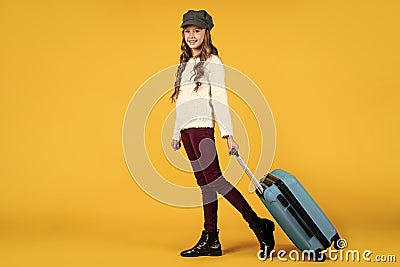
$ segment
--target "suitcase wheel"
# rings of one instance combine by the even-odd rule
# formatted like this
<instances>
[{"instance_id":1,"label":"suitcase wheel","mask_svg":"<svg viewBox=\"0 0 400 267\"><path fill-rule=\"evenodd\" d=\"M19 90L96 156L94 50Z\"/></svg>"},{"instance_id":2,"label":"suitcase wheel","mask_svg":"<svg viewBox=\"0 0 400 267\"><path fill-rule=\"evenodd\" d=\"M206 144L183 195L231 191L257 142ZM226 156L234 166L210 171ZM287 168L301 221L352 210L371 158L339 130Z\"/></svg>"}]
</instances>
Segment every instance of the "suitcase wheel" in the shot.
<instances>
[{"instance_id":1,"label":"suitcase wheel","mask_svg":"<svg viewBox=\"0 0 400 267\"><path fill-rule=\"evenodd\" d=\"M346 246L347 248L347 241L344 239L340 238L339 234L336 234L332 239L333 245L336 250L340 250L345 248Z\"/></svg>"},{"instance_id":2,"label":"suitcase wheel","mask_svg":"<svg viewBox=\"0 0 400 267\"><path fill-rule=\"evenodd\" d=\"M321 253L322 251L323 250L319 249L315 251L315 258L313 260L316 262L324 262L327 258L325 254L326 253Z\"/></svg>"},{"instance_id":3,"label":"suitcase wheel","mask_svg":"<svg viewBox=\"0 0 400 267\"><path fill-rule=\"evenodd\" d=\"M318 262L324 262L326 259L327 258L325 254L319 254L316 260Z\"/></svg>"}]
</instances>

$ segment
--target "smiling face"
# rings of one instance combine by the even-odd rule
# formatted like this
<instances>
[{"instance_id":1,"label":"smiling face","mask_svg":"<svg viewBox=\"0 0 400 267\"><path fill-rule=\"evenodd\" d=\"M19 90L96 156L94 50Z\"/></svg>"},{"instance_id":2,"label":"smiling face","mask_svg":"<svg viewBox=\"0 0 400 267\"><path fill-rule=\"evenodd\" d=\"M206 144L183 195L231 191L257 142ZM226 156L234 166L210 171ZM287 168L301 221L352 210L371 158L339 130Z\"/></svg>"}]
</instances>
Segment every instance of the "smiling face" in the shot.
<instances>
[{"instance_id":1,"label":"smiling face","mask_svg":"<svg viewBox=\"0 0 400 267\"><path fill-rule=\"evenodd\" d=\"M188 26L184 28L184 37L185 41L189 47L193 50L199 50L204 40L205 33L205 29L203 29L193 25L194 26Z\"/></svg>"}]
</instances>

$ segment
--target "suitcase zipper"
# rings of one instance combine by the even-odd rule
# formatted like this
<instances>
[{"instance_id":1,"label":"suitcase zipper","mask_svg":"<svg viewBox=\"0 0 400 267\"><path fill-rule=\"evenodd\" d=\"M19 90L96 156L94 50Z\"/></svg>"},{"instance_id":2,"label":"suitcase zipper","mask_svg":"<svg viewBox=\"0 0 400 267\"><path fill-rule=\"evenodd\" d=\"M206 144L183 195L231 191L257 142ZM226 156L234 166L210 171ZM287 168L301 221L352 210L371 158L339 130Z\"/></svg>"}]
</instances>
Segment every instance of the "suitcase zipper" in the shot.
<instances>
[{"instance_id":1,"label":"suitcase zipper","mask_svg":"<svg viewBox=\"0 0 400 267\"><path fill-rule=\"evenodd\" d=\"M263 177L264 178L262 182L269 186L273 184L276 184L286 198L294 209L289 211L300 225L308 236L309 235L310 229L315 236L319 241L320 241L324 248L330 247L331 243L320 230L319 228L305 210L287 186L278 178L269 173ZM301 218L306 224L307 226L300 222L300 218L293 214L298 214Z\"/></svg>"},{"instance_id":2,"label":"suitcase zipper","mask_svg":"<svg viewBox=\"0 0 400 267\"><path fill-rule=\"evenodd\" d=\"M299 216L297 212L295 210L290 204L285 197L281 194L280 193L277 197L278 201L281 203L284 208L288 208L287 209L297 222L302 228L305 232L309 238L312 238L314 235L307 225L305 223Z\"/></svg>"},{"instance_id":3,"label":"suitcase zipper","mask_svg":"<svg viewBox=\"0 0 400 267\"><path fill-rule=\"evenodd\" d=\"M309 238L312 238L314 235L311 230L307 226L303 220L301 220L301 219L295 210L292 206L289 206L288 209L289 213L293 216L298 223L303 229Z\"/></svg>"}]
</instances>

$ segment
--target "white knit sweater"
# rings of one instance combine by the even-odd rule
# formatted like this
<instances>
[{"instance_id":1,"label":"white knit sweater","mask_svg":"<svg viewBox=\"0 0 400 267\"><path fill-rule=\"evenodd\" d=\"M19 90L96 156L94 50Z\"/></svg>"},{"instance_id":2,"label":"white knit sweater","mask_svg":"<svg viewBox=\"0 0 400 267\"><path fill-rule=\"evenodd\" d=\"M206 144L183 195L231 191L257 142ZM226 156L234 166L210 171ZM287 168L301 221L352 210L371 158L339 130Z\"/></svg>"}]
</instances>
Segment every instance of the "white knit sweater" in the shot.
<instances>
[{"instance_id":1,"label":"white knit sweater","mask_svg":"<svg viewBox=\"0 0 400 267\"><path fill-rule=\"evenodd\" d=\"M187 63L182 75L180 90L176 103L176 118L173 136L173 139L180 140L180 130L191 128L214 127L216 120L219 125L221 136L233 135L233 131L225 85L225 80L224 67L219 57L214 55L207 59L204 66L205 70L205 75L199 79L201 85L196 92L194 89L196 85L194 81L194 74L193 67L200 60L191 58Z\"/></svg>"}]
</instances>

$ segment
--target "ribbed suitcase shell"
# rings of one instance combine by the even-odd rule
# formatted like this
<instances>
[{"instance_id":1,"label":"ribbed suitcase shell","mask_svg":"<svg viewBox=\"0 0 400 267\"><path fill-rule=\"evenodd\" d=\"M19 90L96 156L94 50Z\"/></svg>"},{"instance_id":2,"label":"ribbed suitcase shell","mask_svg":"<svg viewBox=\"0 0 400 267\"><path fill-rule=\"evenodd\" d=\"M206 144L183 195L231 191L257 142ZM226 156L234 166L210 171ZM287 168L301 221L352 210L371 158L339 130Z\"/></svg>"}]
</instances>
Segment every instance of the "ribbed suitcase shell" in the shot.
<instances>
[{"instance_id":1,"label":"ribbed suitcase shell","mask_svg":"<svg viewBox=\"0 0 400 267\"><path fill-rule=\"evenodd\" d=\"M259 195L261 200L284 231L293 243L301 250L321 251L329 247L340 238L335 228L321 209L296 178L292 174L280 169L276 169L264 177L261 181L261 185L264 189L263 195Z\"/></svg>"}]
</instances>

